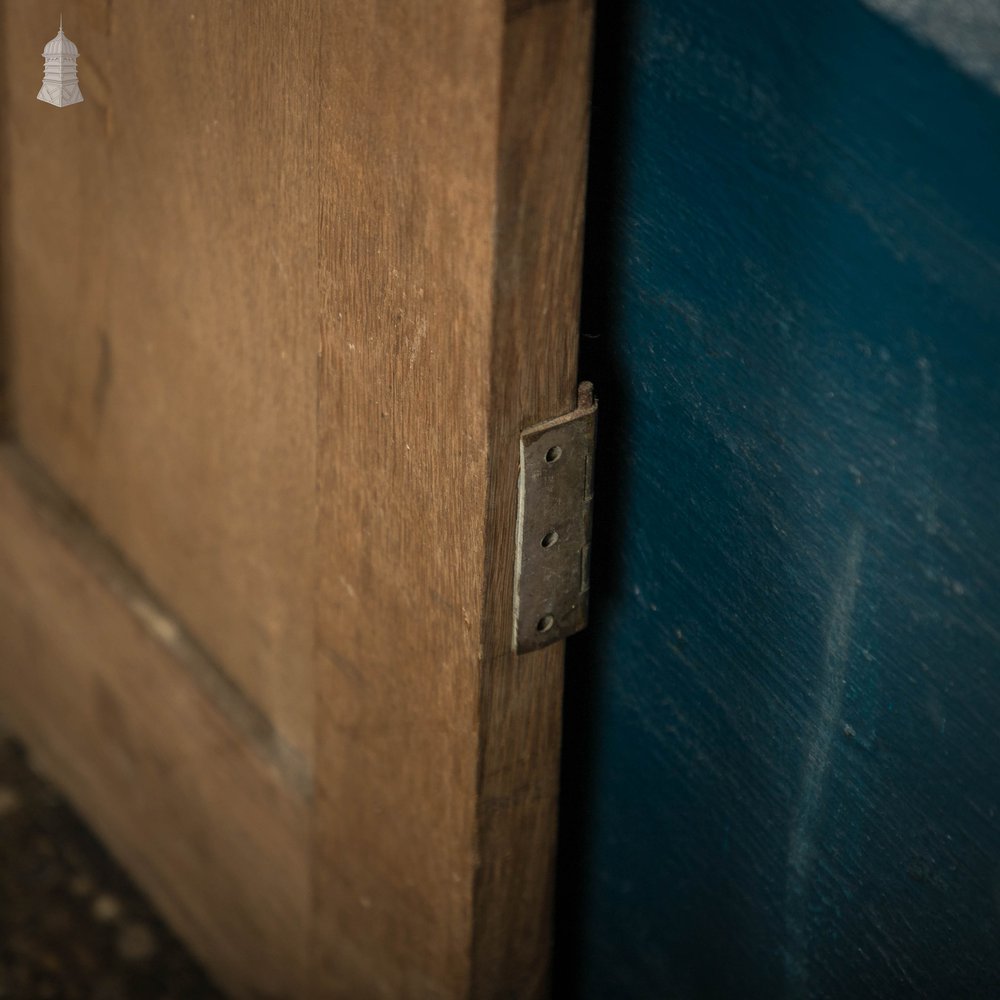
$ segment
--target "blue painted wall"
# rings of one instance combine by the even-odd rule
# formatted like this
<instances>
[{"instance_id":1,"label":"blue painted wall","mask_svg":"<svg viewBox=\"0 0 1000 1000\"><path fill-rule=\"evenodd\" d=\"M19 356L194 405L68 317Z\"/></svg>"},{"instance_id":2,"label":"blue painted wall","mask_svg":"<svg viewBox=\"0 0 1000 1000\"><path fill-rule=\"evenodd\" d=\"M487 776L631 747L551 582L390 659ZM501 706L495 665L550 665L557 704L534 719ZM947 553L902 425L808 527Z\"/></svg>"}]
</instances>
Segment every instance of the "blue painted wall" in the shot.
<instances>
[{"instance_id":1,"label":"blue painted wall","mask_svg":"<svg viewBox=\"0 0 1000 1000\"><path fill-rule=\"evenodd\" d=\"M557 993L587 998L1000 997L1000 97L853 0L610 0L600 8L581 376L595 381L601 404L592 627L569 649L558 908Z\"/></svg>"}]
</instances>

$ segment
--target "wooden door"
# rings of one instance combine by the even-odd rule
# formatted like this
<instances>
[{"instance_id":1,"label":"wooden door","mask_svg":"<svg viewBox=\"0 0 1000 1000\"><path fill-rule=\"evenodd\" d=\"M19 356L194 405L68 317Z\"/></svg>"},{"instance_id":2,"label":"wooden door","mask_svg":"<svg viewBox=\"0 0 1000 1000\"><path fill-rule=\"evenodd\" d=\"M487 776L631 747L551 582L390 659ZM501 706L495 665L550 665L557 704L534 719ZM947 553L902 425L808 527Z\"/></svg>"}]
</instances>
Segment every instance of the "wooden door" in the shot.
<instances>
[{"instance_id":1,"label":"wooden door","mask_svg":"<svg viewBox=\"0 0 1000 1000\"><path fill-rule=\"evenodd\" d=\"M1000 997L1000 779L1000 198L1000 104L997 7L949 0L927 5L888 1L629 0L606 6L598 17L592 173L581 374L601 379L602 437L598 466L592 626L568 653L564 829L561 968L582 998Z\"/></svg>"},{"instance_id":2,"label":"wooden door","mask_svg":"<svg viewBox=\"0 0 1000 1000\"><path fill-rule=\"evenodd\" d=\"M24 739L191 946L234 995L258 997L541 996L547 979L561 696L561 646L517 658L510 648L519 429L574 407L590 20L589 3L279 0L262 1L3 2L2 318L5 436L0 457L0 717ZM43 48L61 14L76 45L84 103L59 110L37 101Z\"/></svg>"}]
</instances>

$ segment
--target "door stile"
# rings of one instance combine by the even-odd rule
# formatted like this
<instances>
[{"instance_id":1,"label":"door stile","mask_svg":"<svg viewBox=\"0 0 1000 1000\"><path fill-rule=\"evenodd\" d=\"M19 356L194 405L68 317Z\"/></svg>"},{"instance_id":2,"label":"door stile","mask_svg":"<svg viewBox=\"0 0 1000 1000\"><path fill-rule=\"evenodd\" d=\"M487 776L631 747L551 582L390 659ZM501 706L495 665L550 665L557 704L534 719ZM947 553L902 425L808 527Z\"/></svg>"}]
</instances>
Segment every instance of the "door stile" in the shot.
<instances>
[{"instance_id":1,"label":"door stile","mask_svg":"<svg viewBox=\"0 0 1000 1000\"><path fill-rule=\"evenodd\" d=\"M316 786L313 844L313 979L316 996L543 996L548 984L562 685L562 645L519 658L510 650L518 446L521 428L574 408L591 23L591 3L482 3L431 3L393 20L363 10L323 17L322 45L331 76L321 129L320 299L324 303L319 364L317 499L318 521Z\"/></svg>"}]
</instances>

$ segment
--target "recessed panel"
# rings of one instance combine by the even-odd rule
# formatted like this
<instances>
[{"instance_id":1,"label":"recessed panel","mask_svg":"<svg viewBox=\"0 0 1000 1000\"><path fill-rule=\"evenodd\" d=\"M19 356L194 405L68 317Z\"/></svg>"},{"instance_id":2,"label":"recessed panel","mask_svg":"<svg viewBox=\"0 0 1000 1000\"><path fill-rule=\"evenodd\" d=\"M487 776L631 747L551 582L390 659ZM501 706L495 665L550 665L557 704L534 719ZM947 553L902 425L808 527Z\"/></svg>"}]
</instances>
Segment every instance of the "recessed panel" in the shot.
<instances>
[{"instance_id":1,"label":"recessed panel","mask_svg":"<svg viewBox=\"0 0 1000 1000\"><path fill-rule=\"evenodd\" d=\"M317 199L315 180L318 58L315 3L79 3L65 10L65 31L77 45L83 103L60 109L35 100L42 77L42 47L58 28L58 4L8 5L5 38L9 117L5 136L10 180L3 247L14 425L21 445L83 510L172 613L300 750L308 746L310 729L314 502Z\"/></svg>"}]
</instances>

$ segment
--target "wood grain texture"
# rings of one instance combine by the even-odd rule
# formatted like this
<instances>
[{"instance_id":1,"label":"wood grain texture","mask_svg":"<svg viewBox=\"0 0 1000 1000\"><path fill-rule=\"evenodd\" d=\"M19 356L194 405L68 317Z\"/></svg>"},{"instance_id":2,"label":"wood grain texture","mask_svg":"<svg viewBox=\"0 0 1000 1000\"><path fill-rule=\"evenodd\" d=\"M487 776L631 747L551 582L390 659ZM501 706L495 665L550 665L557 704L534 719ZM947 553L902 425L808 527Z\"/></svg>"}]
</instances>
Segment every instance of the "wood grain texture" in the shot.
<instances>
[{"instance_id":1,"label":"wood grain texture","mask_svg":"<svg viewBox=\"0 0 1000 1000\"><path fill-rule=\"evenodd\" d=\"M316 337L316 145L318 53L316 2L196 3L86 3L65 8L66 31L79 47L83 105L52 109L35 100L42 63L39 52L58 24L59 3L8 3L6 36L10 114L7 129L11 179L4 256L9 297L4 305L13 363L12 410L20 442L85 510L153 588L304 755L312 743L312 572Z\"/></svg>"},{"instance_id":2,"label":"wood grain texture","mask_svg":"<svg viewBox=\"0 0 1000 1000\"><path fill-rule=\"evenodd\" d=\"M288 924L245 971L278 995L320 997L544 996L548 976L561 697L561 647L518 660L510 650L518 443L520 428L573 408L591 13L589 2L452 4L430 0L395 6L292 2L245 5L87 4L79 9L83 116L35 125L36 107L15 94L8 142L14 175L4 273L18 293L3 306L12 352L17 438L133 568L155 608L144 618L121 595L92 612L117 634L157 621L180 624L242 691L243 709L169 645L122 654L142 669L128 674L113 656L104 683L130 730L148 725L136 677L167 698L170 674L226 732L225 753L255 761L292 800L313 763L310 846L302 851L269 830L287 818L282 804L251 847L264 874L241 893L266 892L289 870L278 899ZM48 680L18 702L36 743L55 742L63 760L94 737L85 698L62 742L53 721L75 706L49 697ZM231 805L258 794L257 779L220 766L218 803L176 821L197 823L195 846L228 844ZM180 807L171 780L211 754L195 741L150 742L150 792ZM10 9L9 80L29 72L25 40L46 34L41 7ZM154 890L161 870L145 853L138 816L106 835ZM203 953L243 990L247 983L229 970L253 936L222 921ZM168 911L189 936L227 905L210 882L200 912ZM6 609L14 633L58 603L47 591ZM92 779L80 796L90 817L111 813L116 784ZM89 630L68 669L86 687L100 641ZM49 551L36 526L18 557L21 576ZM306 932L293 908L304 863L311 896ZM194 906L201 874L171 855ZM68 235L50 263L44 234L57 225ZM303 987L295 948L309 938L309 981ZM55 630L48 671L64 656L64 633ZM72 173L75 154L91 157L85 177ZM37 651L14 645L12 665ZM272 970L284 953L287 979Z\"/></svg>"},{"instance_id":3,"label":"wood grain texture","mask_svg":"<svg viewBox=\"0 0 1000 1000\"><path fill-rule=\"evenodd\" d=\"M444 2L408 6L385 18L371 4L324 13L322 46L333 72L323 111L320 254L324 314L320 379L318 489L321 572L317 595L317 674L318 684L315 888L316 994L325 997L461 996L468 992L476 786L475 704L485 501L484 454L487 418L498 25L496 4L482 1L457 9Z\"/></svg>"},{"instance_id":4,"label":"wood grain texture","mask_svg":"<svg viewBox=\"0 0 1000 1000\"><path fill-rule=\"evenodd\" d=\"M513 9L485 0L460 7L436 2L388 19L365 7L323 20L323 50L338 71L324 108L321 279L325 313L320 371L319 552L331 554L320 577L317 640L320 715L317 733L315 989L320 996L540 996L546 985L561 686L561 648L518 660L510 652L517 444L520 427L573 406L590 6L571 2ZM369 54L360 70L348 55L361 47Z\"/></svg>"},{"instance_id":5,"label":"wood grain texture","mask_svg":"<svg viewBox=\"0 0 1000 1000\"><path fill-rule=\"evenodd\" d=\"M563 644L517 658L510 649L520 430L575 407L584 198L589 112L591 3L537 4L533 8L509 3L502 66L493 321L484 608L481 631L484 662L480 689L478 843L480 866L476 876L473 996L546 996L552 943L551 929L562 704Z\"/></svg>"},{"instance_id":6,"label":"wood grain texture","mask_svg":"<svg viewBox=\"0 0 1000 1000\"><path fill-rule=\"evenodd\" d=\"M188 943L236 997L302 997L308 901L307 804L241 728L178 663L180 651L173 624L160 618L142 590L122 574L92 531L38 473L7 445L0 452L0 708L5 723L40 753L43 764Z\"/></svg>"},{"instance_id":7,"label":"wood grain texture","mask_svg":"<svg viewBox=\"0 0 1000 1000\"><path fill-rule=\"evenodd\" d=\"M12 363L10 338L6 326L10 254L5 249L4 235L7 230L10 178L8 158L8 141L5 133L0 132L0 440L9 438L11 430L9 387ZM7 122L9 118L8 107L9 103L6 68L6 47L4 43L7 33L7 5L0 5L0 121Z\"/></svg>"}]
</instances>

